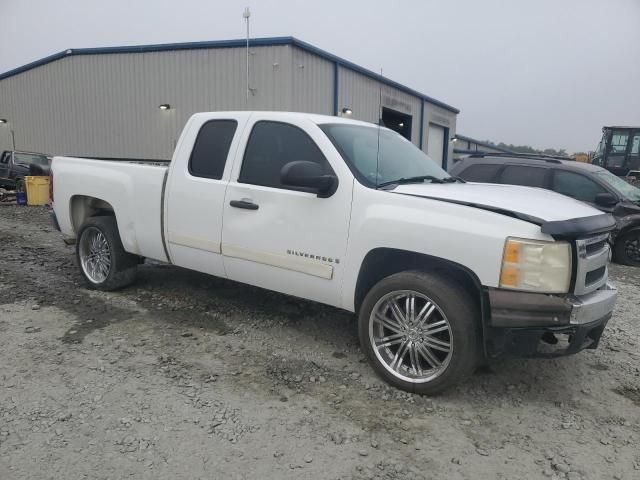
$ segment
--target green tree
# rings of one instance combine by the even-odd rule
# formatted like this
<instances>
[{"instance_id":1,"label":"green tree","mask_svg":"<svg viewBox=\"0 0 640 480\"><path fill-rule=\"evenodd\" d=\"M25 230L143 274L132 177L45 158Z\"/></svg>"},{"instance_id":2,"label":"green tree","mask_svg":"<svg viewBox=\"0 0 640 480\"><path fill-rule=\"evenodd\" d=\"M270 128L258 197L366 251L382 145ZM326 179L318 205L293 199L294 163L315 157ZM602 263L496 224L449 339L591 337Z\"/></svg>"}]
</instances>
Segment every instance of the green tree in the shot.
<instances>
[{"instance_id":1,"label":"green tree","mask_svg":"<svg viewBox=\"0 0 640 480\"><path fill-rule=\"evenodd\" d=\"M501 148L508 150L515 153L534 154L543 154L555 156L568 156L568 155L565 149L558 149L548 148L543 150L539 150L527 145L519 145L507 144L503 142L497 143L493 142L487 139L484 143Z\"/></svg>"}]
</instances>

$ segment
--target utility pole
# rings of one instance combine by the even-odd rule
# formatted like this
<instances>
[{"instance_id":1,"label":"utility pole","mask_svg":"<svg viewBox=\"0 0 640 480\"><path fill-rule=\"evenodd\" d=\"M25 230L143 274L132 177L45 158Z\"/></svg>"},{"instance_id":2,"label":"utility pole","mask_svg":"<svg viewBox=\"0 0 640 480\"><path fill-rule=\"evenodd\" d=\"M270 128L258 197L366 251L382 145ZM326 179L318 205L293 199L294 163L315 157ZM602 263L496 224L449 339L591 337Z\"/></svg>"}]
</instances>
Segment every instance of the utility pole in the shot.
<instances>
[{"instance_id":1,"label":"utility pole","mask_svg":"<svg viewBox=\"0 0 640 480\"><path fill-rule=\"evenodd\" d=\"M248 109L249 104L250 88L250 70L249 72L250 64L249 39L250 35L250 15L251 15L249 7L246 7L243 13L243 17L246 22L246 105Z\"/></svg>"}]
</instances>

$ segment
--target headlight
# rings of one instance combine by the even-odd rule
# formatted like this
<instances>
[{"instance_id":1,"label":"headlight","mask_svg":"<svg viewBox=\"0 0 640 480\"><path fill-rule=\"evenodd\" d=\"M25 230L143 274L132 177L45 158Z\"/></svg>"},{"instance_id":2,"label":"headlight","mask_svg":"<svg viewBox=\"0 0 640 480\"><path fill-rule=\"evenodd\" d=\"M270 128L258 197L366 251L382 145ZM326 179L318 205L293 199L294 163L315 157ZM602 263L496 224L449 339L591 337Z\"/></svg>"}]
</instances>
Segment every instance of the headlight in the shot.
<instances>
[{"instance_id":1,"label":"headlight","mask_svg":"<svg viewBox=\"0 0 640 480\"><path fill-rule=\"evenodd\" d=\"M571 277L571 245L566 242L552 242L507 238L505 245L500 280L500 288L547 293L568 293Z\"/></svg>"}]
</instances>

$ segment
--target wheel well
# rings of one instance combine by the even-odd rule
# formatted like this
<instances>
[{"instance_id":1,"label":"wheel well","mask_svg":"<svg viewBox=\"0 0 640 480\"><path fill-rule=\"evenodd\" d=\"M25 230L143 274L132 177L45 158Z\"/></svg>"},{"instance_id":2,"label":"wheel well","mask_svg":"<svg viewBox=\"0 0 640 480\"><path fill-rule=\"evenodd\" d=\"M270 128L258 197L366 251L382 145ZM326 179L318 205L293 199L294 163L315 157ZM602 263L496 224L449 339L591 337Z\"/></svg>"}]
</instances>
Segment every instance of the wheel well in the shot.
<instances>
[{"instance_id":1,"label":"wheel well","mask_svg":"<svg viewBox=\"0 0 640 480\"><path fill-rule=\"evenodd\" d=\"M485 300L481 283L476 275L464 266L448 260L419 253L402 250L386 248L378 248L370 251L365 257L361 266L356 285L354 303L355 311L358 311L368 291L377 283L384 278L396 273L409 270L417 270L444 275L464 287L472 296L481 310L483 319L487 318L485 310L489 305Z\"/></svg>"},{"instance_id":2,"label":"wheel well","mask_svg":"<svg viewBox=\"0 0 640 480\"><path fill-rule=\"evenodd\" d=\"M640 232L640 225L634 224L633 225L625 226L627 227L623 228L617 233L614 241L615 241L619 238L624 236L632 232Z\"/></svg>"},{"instance_id":3,"label":"wheel well","mask_svg":"<svg viewBox=\"0 0 640 480\"><path fill-rule=\"evenodd\" d=\"M106 215L115 216L115 211L111 204L103 200L94 197L77 195L77 196L72 197L70 204L70 215L74 232L77 233L87 218L95 216L108 216Z\"/></svg>"}]
</instances>

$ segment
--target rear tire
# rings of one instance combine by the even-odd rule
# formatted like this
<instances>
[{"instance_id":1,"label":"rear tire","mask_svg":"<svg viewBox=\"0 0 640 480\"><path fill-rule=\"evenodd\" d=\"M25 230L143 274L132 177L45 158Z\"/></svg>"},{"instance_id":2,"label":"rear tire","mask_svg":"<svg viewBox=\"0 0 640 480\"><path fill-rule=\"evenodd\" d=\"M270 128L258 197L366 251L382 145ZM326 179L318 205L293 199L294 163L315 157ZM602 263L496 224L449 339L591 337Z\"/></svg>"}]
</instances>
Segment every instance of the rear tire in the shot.
<instances>
[{"instance_id":1,"label":"rear tire","mask_svg":"<svg viewBox=\"0 0 640 480\"><path fill-rule=\"evenodd\" d=\"M380 281L367 293L359 312L359 335L362 348L377 374L390 384L400 389L414 393L432 395L451 387L471 374L480 362L480 322L478 309L469 293L460 286L442 276L416 271L408 271L392 275Z\"/></svg>"},{"instance_id":2,"label":"rear tire","mask_svg":"<svg viewBox=\"0 0 640 480\"><path fill-rule=\"evenodd\" d=\"M88 218L80 229L76 246L76 254L80 270L88 287L95 290L109 291L122 288L132 283L135 279L138 261L138 256L126 252L123 247L114 216L97 216Z\"/></svg>"},{"instance_id":3,"label":"rear tire","mask_svg":"<svg viewBox=\"0 0 640 480\"><path fill-rule=\"evenodd\" d=\"M615 262L623 265L634 266L640 266L640 231L635 230L622 235L616 238L613 251L613 258Z\"/></svg>"}]
</instances>

